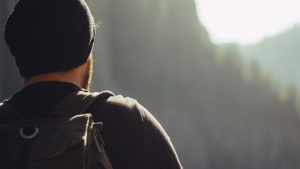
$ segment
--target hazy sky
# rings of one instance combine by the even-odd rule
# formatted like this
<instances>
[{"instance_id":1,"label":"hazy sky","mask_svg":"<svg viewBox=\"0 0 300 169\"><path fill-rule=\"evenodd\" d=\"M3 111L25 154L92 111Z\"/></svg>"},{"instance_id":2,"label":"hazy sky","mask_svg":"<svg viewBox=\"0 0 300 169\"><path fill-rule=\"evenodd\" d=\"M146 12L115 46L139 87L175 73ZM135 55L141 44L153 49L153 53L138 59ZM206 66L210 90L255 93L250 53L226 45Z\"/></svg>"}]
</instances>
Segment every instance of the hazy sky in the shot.
<instances>
[{"instance_id":1,"label":"hazy sky","mask_svg":"<svg viewBox=\"0 0 300 169\"><path fill-rule=\"evenodd\" d=\"M263 37L275 35L297 23L300 24L300 0L195 0L197 5L199 17L209 33L212 41L217 43L230 42L236 42L244 44L255 43L262 39Z\"/></svg>"}]
</instances>

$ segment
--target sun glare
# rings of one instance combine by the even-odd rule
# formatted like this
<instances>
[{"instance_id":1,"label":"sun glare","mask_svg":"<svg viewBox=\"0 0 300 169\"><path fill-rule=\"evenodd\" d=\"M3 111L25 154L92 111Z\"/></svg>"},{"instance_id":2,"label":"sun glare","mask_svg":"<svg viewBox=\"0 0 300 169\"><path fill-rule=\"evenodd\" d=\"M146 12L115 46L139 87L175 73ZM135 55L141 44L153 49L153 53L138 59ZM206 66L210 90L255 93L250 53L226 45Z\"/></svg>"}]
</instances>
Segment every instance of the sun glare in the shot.
<instances>
[{"instance_id":1,"label":"sun glare","mask_svg":"<svg viewBox=\"0 0 300 169\"><path fill-rule=\"evenodd\" d=\"M209 33L212 41L216 43L227 43L234 42L242 44L250 44L255 43L263 39L264 37L273 36L296 24L300 24L300 12L299 8L300 4L300 0L225 0L195 0L197 6L199 18Z\"/></svg>"}]
</instances>

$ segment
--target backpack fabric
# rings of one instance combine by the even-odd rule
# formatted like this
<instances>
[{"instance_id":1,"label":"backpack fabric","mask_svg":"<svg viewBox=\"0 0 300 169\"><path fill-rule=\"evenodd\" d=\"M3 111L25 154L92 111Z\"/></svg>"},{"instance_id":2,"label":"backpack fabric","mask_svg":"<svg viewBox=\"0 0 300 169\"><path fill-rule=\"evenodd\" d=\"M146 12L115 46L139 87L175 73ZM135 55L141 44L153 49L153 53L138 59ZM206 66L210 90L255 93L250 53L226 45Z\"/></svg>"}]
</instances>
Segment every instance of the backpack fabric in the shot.
<instances>
[{"instance_id":1,"label":"backpack fabric","mask_svg":"<svg viewBox=\"0 0 300 169\"><path fill-rule=\"evenodd\" d=\"M0 104L0 169L87 169L111 169L113 168L104 150L104 143L101 137L100 133L102 126L102 122L94 122L90 113L85 113L85 111L93 101L97 98L104 100L113 95L109 92L97 93L90 93L79 91L69 95L57 105L57 111L50 113L48 117L32 120L28 120L23 117L12 107L8 103L4 102Z\"/></svg>"}]
</instances>

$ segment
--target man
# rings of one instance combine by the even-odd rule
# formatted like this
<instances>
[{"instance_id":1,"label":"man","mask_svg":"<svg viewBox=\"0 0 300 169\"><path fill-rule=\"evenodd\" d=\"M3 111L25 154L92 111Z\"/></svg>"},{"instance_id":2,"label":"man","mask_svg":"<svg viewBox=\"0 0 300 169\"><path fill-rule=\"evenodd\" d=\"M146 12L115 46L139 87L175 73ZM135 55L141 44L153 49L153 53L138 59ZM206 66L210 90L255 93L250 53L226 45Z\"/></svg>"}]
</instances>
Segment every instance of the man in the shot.
<instances>
[{"instance_id":1,"label":"man","mask_svg":"<svg viewBox=\"0 0 300 169\"><path fill-rule=\"evenodd\" d=\"M68 95L79 90L88 91L91 80L91 76L93 64L93 57L91 53L93 47L95 36L95 27L93 18L86 3L82 0L20 0L6 22L5 33L5 39L15 59L21 75L24 77L24 88L19 92L12 96L7 102L27 119L38 119L47 116L48 113L56 110L55 106ZM131 169L141 169L145 168L154 169L175 169L182 168L175 151L169 138L161 126L151 114L136 101L130 98L125 98L121 96L110 96L104 104L101 100L95 100L86 111L91 112L94 120L103 122L104 126L101 134L106 144L105 147L107 154L114 168Z\"/></svg>"}]
</instances>

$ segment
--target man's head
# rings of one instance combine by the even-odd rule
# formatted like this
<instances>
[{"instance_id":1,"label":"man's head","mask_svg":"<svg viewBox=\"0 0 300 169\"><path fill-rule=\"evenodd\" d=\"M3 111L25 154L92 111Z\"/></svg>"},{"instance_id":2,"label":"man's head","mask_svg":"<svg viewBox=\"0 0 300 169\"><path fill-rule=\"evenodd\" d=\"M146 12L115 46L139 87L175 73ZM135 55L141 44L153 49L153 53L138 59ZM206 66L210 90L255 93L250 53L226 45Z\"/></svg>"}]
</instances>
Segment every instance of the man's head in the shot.
<instances>
[{"instance_id":1,"label":"man's head","mask_svg":"<svg viewBox=\"0 0 300 169\"><path fill-rule=\"evenodd\" d=\"M6 23L5 32L5 39L13 56L14 56L21 75L26 78L32 76L50 73L68 71L78 67L88 61L94 42L95 34L94 21L89 9L84 0L19 0L19 1L14 10L9 17Z\"/></svg>"}]
</instances>

